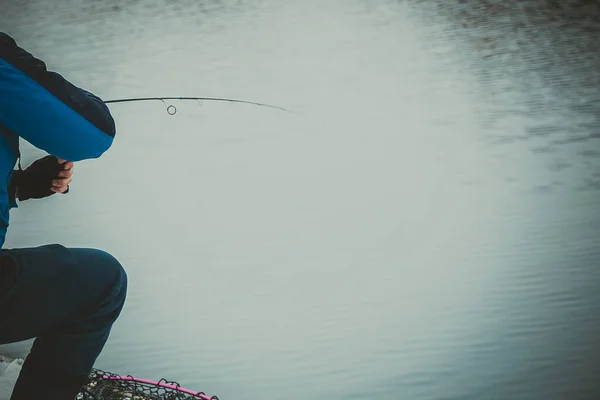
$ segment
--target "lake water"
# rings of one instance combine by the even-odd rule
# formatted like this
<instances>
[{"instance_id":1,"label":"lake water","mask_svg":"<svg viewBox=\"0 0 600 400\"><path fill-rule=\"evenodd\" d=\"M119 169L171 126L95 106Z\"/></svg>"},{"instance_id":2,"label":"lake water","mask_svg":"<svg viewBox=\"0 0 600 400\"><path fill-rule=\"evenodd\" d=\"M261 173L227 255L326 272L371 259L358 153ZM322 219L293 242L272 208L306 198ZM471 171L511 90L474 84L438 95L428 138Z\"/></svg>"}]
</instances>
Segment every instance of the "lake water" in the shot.
<instances>
[{"instance_id":1,"label":"lake water","mask_svg":"<svg viewBox=\"0 0 600 400\"><path fill-rule=\"evenodd\" d=\"M178 114L169 117L162 102L111 104L119 128L114 147L100 159L78 163L70 195L25 203L13 212L6 248L54 243L105 248L119 258L130 274L128 304L96 366L112 372L154 379L165 377L226 400L339 399L587 399L600 392L600 129L600 11L595 2L323 0L194 1L190 0L87 1L1 1L0 27L55 70L106 100L145 96L218 96L265 102L301 111L302 116L248 105L210 102L173 102ZM24 165L43 154L24 143ZM26 353L27 343L0 350L15 355Z\"/></svg>"}]
</instances>

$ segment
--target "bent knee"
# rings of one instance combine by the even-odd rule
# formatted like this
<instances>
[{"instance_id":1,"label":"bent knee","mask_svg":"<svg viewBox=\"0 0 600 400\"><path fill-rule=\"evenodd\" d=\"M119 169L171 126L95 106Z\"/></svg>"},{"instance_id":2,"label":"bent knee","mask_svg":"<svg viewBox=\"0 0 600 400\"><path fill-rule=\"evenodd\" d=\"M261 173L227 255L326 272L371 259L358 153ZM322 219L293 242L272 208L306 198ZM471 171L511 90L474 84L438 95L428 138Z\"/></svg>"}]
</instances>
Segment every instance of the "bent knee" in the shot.
<instances>
[{"instance_id":1,"label":"bent knee","mask_svg":"<svg viewBox=\"0 0 600 400\"><path fill-rule=\"evenodd\" d=\"M111 254L103 250L95 249L71 249L72 252L78 260L78 264L88 273L88 278L94 280L97 286L103 287L103 292L114 300L123 301L126 295L128 282L128 276L122 264Z\"/></svg>"},{"instance_id":2,"label":"bent knee","mask_svg":"<svg viewBox=\"0 0 600 400\"><path fill-rule=\"evenodd\" d=\"M111 276L114 276L115 279L121 282L126 285L127 283L127 274L124 268L118 259L110 253L107 252L107 251L95 249L97 250L91 250L95 252L95 256L99 261L102 265L105 273Z\"/></svg>"},{"instance_id":3,"label":"bent knee","mask_svg":"<svg viewBox=\"0 0 600 400\"><path fill-rule=\"evenodd\" d=\"M112 291L114 295L119 298L124 298L126 294L128 282L128 276L122 264L111 254L102 250L96 250L96 256L101 262L103 271L107 276L112 278Z\"/></svg>"}]
</instances>

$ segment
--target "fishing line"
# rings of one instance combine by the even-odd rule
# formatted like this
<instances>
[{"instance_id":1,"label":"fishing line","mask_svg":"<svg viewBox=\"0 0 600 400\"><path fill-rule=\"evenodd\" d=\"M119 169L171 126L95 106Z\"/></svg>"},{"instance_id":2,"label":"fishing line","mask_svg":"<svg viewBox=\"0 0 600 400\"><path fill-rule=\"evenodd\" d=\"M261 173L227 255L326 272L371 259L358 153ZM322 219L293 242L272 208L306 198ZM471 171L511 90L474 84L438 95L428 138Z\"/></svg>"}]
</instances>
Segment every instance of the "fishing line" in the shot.
<instances>
[{"instance_id":1,"label":"fishing line","mask_svg":"<svg viewBox=\"0 0 600 400\"><path fill-rule=\"evenodd\" d=\"M153 101L160 101L165 105L167 113L170 115L175 115L177 111L176 105L166 103L165 100L180 100L209 101L227 102L248 104L276 109L282 111L298 114L297 112L281 107L268 104L249 101L225 98L205 97L142 97L138 98L129 98L110 100L104 101L104 103L121 103L130 102Z\"/></svg>"}]
</instances>

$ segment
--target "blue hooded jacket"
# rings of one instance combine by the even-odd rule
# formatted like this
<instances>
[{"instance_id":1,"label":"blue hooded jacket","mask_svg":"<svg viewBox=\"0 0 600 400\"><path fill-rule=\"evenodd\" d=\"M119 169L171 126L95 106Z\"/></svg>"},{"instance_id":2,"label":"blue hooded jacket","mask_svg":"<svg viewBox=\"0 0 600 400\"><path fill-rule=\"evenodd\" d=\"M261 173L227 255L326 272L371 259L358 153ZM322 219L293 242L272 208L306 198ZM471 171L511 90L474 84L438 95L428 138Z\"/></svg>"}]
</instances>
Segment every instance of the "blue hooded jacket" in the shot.
<instances>
[{"instance_id":1,"label":"blue hooded jacket","mask_svg":"<svg viewBox=\"0 0 600 400\"><path fill-rule=\"evenodd\" d=\"M9 222L9 210L17 204L9 199L8 188L19 153L19 137L53 156L73 162L100 157L112 145L116 132L115 123L106 105L100 98L85 90L77 87L58 74L47 70L45 63L18 46L14 39L0 31L0 249L4 243Z\"/></svg>"}]
</instances>

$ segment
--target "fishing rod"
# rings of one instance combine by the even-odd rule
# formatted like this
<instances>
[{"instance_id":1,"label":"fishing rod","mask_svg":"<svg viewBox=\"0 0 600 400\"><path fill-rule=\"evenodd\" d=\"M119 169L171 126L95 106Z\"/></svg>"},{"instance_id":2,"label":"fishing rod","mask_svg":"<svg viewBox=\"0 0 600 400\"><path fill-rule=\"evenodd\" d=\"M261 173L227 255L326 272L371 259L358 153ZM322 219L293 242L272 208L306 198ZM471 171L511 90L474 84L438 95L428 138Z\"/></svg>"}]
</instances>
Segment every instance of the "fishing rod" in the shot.
<instances>
[{"instance_id":1,"label":"fishing rod","mask_svg":"<svg viewBox=\"0 0 600 400\"><path fill-rule=\"evenodd\" d=\"M178 109L173 104L167 105L164 100L183 100L206 101L212 101L236 103L240 103L266 107L297 114L297 112L281 107L268 104L242 100L225 98L207 97L142 97L138 98L129 98L110 100L104 101L104 103L121 103L130 102L153 101L161 101L167 108L167 113L174 116Z\"/></svg>"}]
</instances>

